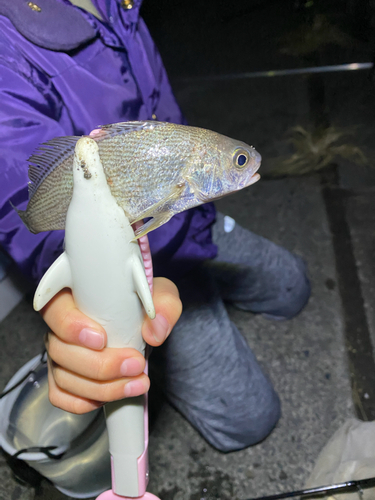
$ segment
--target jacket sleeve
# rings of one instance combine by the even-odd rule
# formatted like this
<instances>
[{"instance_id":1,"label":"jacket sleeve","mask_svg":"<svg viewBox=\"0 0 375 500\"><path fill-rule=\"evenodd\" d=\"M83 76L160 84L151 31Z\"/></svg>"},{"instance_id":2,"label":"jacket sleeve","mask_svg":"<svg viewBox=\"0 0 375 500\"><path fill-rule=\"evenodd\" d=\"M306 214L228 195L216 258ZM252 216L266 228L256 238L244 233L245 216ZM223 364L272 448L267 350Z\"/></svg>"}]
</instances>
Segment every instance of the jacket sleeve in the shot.
<instances>
[{"instance_id":1,"label":"jacket sleeve","mask_svg":"<svg viewBox=\"0 0 375 500\"><path fill-rule=\"evenodd\" d=\"M27 62L9 57L0 57L0 64L0 245L12 258L24 274L34 282L37 282L49 266L62 251L63 243L63 231L57 231L31 234L23 224L10 202L18 208L25 209L28 199L28 167L27 160L40 143L57 136L66 135L60 125L58 120L61 113L56 96L51 96L51 90L36 69L31 67Z\"/></svg>"}]
</instances>

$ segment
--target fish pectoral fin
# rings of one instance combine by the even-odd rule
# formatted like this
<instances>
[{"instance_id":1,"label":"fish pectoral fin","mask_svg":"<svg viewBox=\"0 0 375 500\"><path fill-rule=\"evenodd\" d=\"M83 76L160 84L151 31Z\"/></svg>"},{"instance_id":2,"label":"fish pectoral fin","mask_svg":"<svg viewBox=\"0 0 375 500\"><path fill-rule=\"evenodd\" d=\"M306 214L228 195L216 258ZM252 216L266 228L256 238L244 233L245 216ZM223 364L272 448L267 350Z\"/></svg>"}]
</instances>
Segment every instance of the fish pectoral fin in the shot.
<instances>
[{"instance_id":1,"label":"fish pectoral fin","mask_svg":"<svg viewBox=\"0 0 375 500\"><path fill-rule=\"evenodd\" d=\"M132 221L132 224L146 218L151 217L153 218L144 224L135 231L135 240L156 229L170 220L170 219L174 214L173 210L167 208L180 198L183 192L186 188L185 183L174 186L168 195L144 211L140 213L136 219Z\"/></svg>"},{"instance_id":2,"label":"fish pectoral fin","mask_svg":"<svg viewBox=\"0 0 375 500\"><path fill-rule=\"evenodd\" d=\"M175 185L168 195L139 214L136 219L132 220L132 224L146 218L151 217L155 217L159 216L155 213L162 210L164 206L168 206L168 204L172 203L180 197L185 188L185 184L181 185Z\"/></svg>"},{"instance_id":3,"label":"fish pectoral fin","mask_svg":"<svg viewBox=\"0 0 375 500\"><path fill-rule=\"evenodd\" d=\"M213 199L213 197L209 195L207 195L202 192L198 190L197 189L194 193L197 200L202 203L207 203L212 201Z\"/></svg>"},{"instance_id":4,"label":"fish pectoral fin","mask_svg":"<svg viewBox=\"0 0 375 500\"><path fill-rule=\"evenodd\" d=\"M60 290L67 287L71 289L72 285L71 271L70 265L65 251L50 267L43 276L38 286L34 296L33 308L37 311L41 310Z\"/></svg>"},{"instance_id":5,"label":"fish pectoral fin","mask_svg":"<svg viewBox=\"0 0 375 500\"><path fill-rule=\"evenodd\" d=\"M197 200L201 203L205 203L210 202L212 201L213 197L201 191L198 186L191 182L190 183L190 187L193 192L196 199Z\"/></svg>"},{"instance_id":6,"label":"fish pectoral fin","mask_svg":"<svg viewBox=\"0 0 375 500\"><path fill-rule=\"evenodd\" d=\"M155 215L155 217L151 219L147 222L138 228L135 232L135 240L136 240L156 229L170 220L174 212L168 211L163 213Z\"/></svg>"},{"instance_id":7,"label":"fish pectoral fin","mask_svg":"<svg viewBox=\"0 0 375 500\"><path fill-rule=\"evenodd\" d=\"M213 179L210 175L210 183L205 182L203 186L207 189L203 192L202 187L203 182L199 177L197 178L193 175L189 174L184 178L189 185L191 190L194 194L196 199L201 203L206 203L212 201L213 195L211 194L213 186Z\"/></svg>"}]
</instances>

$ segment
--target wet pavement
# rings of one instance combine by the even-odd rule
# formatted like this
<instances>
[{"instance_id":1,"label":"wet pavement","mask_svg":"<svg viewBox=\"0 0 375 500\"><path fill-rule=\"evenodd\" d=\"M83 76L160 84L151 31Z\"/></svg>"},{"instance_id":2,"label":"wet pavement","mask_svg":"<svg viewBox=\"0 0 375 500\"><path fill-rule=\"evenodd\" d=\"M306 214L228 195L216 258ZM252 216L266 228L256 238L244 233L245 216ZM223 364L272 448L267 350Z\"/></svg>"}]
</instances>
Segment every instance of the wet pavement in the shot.
<instances>
[{"instance_id":1,"label":"wet pavement","mask_svg":"<svg viewBox=\"0 0 375 500\"><path fill-rule=\"evenodd\" d=\"M375 201L374 135L375 88L368 71L334 73L322 76L325 92L325 108L331 125L350 129L354 133L348 140L362 149L369 160L369 166L361 167L346 159L335 158L332 176L316 174L299 177L272 179L267 175L279 160L292 152L285 133L293 126L311 127L313 118L307 76L236 78L229 80L204 80L189 78L304 66L300 60L276 51L277 42L288 27L287 17L277 21L285 10L279 2L269 2L269 12L255 0L250 10L250 2L240 2L232 9L223 7L211 18L204 14L195 20L191 4L185 3L181 15L185 21L180 32L177 22L178 7L171 7L168 17L163 15L163 9L169 9L168 2L149 6L145 13L170 73L176 97L191 125L206 127L253 144L263 155L262 171L265 178L250 188L219 201L217 207L245 227L295 252L306 260L312 284L312 296L305 310L291 321L275 322L229 307L230 316L247 340L278 392L282 403L282 417L272 434L260 444L238 452L223 454L210 447L182 416L164 401L152 431L150 441L150 483L148 489L164 500L241 500L303 487L319 452L329 438L347 418L355 415L372 420L372 400L361 410L364 394L363 387L352 388L353 377L362 382L361 357L353 361L349 356L348 334L370 343L367 352L368 361L373 363L371 344L375 346ZM40 352L46 327L32 308L29 300L23 300L0 324L0 386L4 385L20 366ZM44 481L35 487L16 480L2 457L0 463L0 500L62 500L67 497ZM324 65L371 60L371 45L360 39L356 45L322 53ZM354 308L349 306L351 278L358 288ZM274 22L269 21L271 11Z\"/></svg>"}]
</instances>

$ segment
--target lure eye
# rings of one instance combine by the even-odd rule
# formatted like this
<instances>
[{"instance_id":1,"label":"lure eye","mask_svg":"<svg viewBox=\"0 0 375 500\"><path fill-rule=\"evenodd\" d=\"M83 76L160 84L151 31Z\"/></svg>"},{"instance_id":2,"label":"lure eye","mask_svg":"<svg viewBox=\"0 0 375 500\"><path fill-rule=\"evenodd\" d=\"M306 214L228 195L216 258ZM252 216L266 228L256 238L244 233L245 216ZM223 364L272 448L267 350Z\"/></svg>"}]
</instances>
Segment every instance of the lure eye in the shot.
<instances>
[{"instance_id":1,"label":"lure eye","mask_svg":"<svg viewBox=\"0 0 375 500\"><path fill-rule=\"evenodd\" d=\"M247 151L240 149L241 150L236 150L234 154L234 163L236 167L240 169L244 168L247 164L249 160L249 155L247 152Z\"/></svg>"}]
</instances>

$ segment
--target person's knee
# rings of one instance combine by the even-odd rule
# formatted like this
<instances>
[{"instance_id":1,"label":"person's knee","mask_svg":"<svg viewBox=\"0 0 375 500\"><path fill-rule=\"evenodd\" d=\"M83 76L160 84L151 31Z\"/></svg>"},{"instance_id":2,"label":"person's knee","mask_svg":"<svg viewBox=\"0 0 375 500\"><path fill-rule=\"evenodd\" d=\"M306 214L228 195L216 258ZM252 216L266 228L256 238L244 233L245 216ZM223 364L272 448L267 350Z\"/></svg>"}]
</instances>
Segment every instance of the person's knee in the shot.
<instances>
[{"instance_id":1,"label":"person's knee","mask_svg":"<svg viewBox=\"0 0 375 500\"><path fill-rule=\"evenodd\" d=\"M281 411L280 406L280 400L271 386L269 391L262 394L262 397L256 402L250 398L246 401L245 399L240 402L236 405L227 406L223 405L218 405L216 409L211 407L209 410L201 408L194 416L189 411L189 420L200 432L207 441L214 447L220 451L225 452L229 452L243 449L262 441L269 435L279 420Z\"/></svg>"},{"instance_id":2,"label":"person's knee","mask_svg":"<svg viewBox=\"0 0 375 500\"><path fill-rule=\"evenodd\" d=\"M274 270L271 267L268 271L272 279L265 280L263 293L251 301L235 301L234 305L241 309L248 310L256 313L260 313L264 316L270 319L290 319L297 315L304 308L308 301L311 293L311 287L306 265L302 258L291 254L285 250L287 257L281 266Z\"/></svg>"},{"instance_id":3,"label":"person's knee","mask_svg":"<svg viewBox=\"0 0 375 500\"><path fill-rule=\"evenodd\" d=\"M295 316L304 308L308 301L311 293L311 287L306 265L302 258L294 255L295 261L288 271L284 275L280 285L280 294L277 301L274 305L274 311L270 310L269 313L277 316L281 316L286 319L290 319Z\"/></svg>"},{"instance_id":4,"label":"person's knee","mask_svg":"<svg viewBox=\"0 0 375 500\"><path fill-rule=\"evenodd\" d=\"M274 391L270 394L268 403L260 410L254 412L254 408L249 407L247 418L242 415L237 416L233 414L230 420L230 425L220 431L215 433L215 439L211 444L220 451L229 452L243 449L256 444L264 440L271 432L279 420L281 411L280 406L280 402L277 395Z\"/></svg>"}]
</instances>

